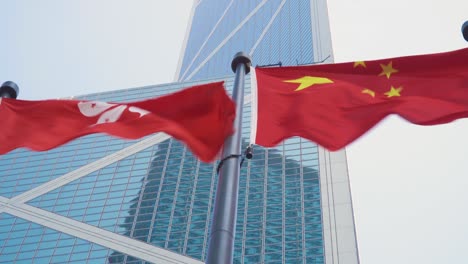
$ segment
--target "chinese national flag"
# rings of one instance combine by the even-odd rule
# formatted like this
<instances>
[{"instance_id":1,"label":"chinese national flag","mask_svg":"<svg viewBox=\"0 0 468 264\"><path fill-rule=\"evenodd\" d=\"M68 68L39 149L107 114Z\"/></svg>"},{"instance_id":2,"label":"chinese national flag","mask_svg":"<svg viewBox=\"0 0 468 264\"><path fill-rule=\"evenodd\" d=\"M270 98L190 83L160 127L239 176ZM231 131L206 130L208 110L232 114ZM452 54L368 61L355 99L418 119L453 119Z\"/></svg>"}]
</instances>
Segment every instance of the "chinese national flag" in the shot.
<instances>
[{"instance_id":1,"label":"chinese national flag","mask_svg":"<svg viewBox=\"0 0 468 264\"><path fill-rule=\"evenodd\" d=\"M126 139L137 139L156 132L164 132L182 141L202 160L206 162L212 161L216 156L224 141L233 131L233 122L235 115L235 105L225 92L222 81L189 88L176 93L154 99L128 103L108 103L92 101L62 100L27 101L8 99L0 99L0 155L17 148L24 147L37 151L45 151L63 144L75 138L85 135L99 132Z\"/></svg>"},{"instance_id":2,"label":"chinese national flag","mask_svg":"<svg viewBox=\"0 0 468 264\"><path fill-rule=\"evenodd\" d=\"M257 96L253 98L253 108L257 104L257 118L252 118L252 142L267 147L275 146L283 140L293 136L300 136L311 140L330 150L337 150L346 146L364 133L389 114L398 114L410 122L421 125L433 125L447 123L459 118L468 117L468 48L451 52L394 58L372 61L360 61L348 63L292 67L260 68L255 69L257 88ZM253 88L255 85L255 78L253 78Z\"/></svg>"}]
</instances>

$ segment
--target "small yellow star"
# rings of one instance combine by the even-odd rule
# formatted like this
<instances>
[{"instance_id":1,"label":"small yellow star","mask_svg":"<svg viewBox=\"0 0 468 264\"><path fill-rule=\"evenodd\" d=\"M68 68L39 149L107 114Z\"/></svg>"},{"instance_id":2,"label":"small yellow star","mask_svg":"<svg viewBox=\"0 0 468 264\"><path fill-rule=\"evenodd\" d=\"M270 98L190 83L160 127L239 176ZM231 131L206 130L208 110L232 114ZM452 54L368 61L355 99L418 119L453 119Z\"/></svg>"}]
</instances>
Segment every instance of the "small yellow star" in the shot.
<instances>
[{"instance_id":1,"label":"small yellow star","mask_svg":"<svg viewBox=\"0 0 468 264\"><path fill-rule=\"evenodd\" d=\"M392 63L391 61L388 65L380 64L382 71L379 75L380 76L386 75L388 79L389 79L392 73L397 73L398 71L398 70L393 68Z\"/></svg>"},{"instance_id":2,"label":"small yellow star","mask_svg":"<svg viewBox=\"0 0 468 264\"><path fill-rule=\"evenodd\" d=\"M298 79L292 80L287 80L283 82L293 83L297 83L301 85L294 91L299 91L307 88L313 85L318 84L322 84L333 83L333 81L327 78L319 77L307 76L305 76Z\"/></svg>"},{"instance_id":3,"label":"small yellow star","mask_svg":"<svg viewBox=\"0 0 468 264\"><path fill-rule=\"evenodd\" d=\"M354 68L355 68L359 66L361 66L365 68L366 68L366 65L364 61L357 61L355 62L354 63L353 69Z\"/></svg>"},{"instance_id":4,"label":"small yellow star","mask_svg":"<svg viewBox=\"0 0 468 264\"><path fill-rule=\"evenodd\" d=\"M374 99L375 95L375 92L369 89L364 89L361 91L363 94L367 94L373 97Z\"/></svg>"},{"instance_id":5,"label":"small yellow star","mask_svg":"<svg viewBox=\"0 0 468 264\"><path fill-rule=\"evenodd\" d=\"M401 96L400 93L402 91L403 87L394 88L392 85L391 88L388 92L384 93L387 97L387 98L394 97L399 96L397 97Z\"/></svg>"}]
</instances>

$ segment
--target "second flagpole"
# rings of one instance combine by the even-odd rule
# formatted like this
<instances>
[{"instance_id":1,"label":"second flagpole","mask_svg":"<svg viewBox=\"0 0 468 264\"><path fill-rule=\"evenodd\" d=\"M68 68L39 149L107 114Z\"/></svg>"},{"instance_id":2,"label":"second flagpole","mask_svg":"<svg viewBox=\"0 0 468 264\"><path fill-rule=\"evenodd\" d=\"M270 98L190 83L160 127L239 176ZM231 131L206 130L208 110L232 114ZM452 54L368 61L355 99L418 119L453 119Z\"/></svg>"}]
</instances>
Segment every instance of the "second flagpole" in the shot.
<instances>
[{"instance_id":1,"label":"second flagpole","mask_svg":"<svg viewBox=\"0 0 468 264\"><path fill-rule=\"evenodd\" d=\"M235 55L231 65L232 69L236 73L235 78L232 98L236 104L236 115L233 126L235 130L234 134L227 138L224 143L222 154L222 158L219 169L218 182L216 194L207 255L206 264L228 264L233 263L233 257L236 223L239 186L240 167L241 157L241 144L242 122L245 76L250 70L251 61L247 54L240 52Z\"/></svg>"}]
</instances>

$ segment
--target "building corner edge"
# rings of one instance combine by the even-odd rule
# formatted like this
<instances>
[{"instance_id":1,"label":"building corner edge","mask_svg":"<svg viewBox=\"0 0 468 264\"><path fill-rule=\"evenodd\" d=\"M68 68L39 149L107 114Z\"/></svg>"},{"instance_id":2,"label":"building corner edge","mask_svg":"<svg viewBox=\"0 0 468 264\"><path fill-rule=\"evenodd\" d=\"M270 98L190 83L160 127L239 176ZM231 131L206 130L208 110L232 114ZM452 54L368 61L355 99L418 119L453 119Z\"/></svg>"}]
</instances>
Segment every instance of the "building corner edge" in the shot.
<instances>
[{"instance_id":1,"label":"building corner edge","mask_svg":"<svg viewBox=\"0 0 468 264\"><path fill-rule=\"evenodd\" d=\"M359 264L359 259L353 208L351 195L346 153L345 149L335 152L331 152L319 146L319 158L321 205L322 213L324 253L325 263L330 264L346 263Z\"/></svg>"}]
</instances>

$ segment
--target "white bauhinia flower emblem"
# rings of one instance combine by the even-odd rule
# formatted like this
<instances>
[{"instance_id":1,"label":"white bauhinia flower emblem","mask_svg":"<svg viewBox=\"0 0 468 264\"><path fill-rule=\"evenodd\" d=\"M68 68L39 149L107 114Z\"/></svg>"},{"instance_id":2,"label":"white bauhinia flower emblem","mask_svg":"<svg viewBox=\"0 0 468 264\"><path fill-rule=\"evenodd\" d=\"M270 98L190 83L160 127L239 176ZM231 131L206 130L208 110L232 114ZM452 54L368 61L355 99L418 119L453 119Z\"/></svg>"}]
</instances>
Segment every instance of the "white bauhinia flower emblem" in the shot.
<instances>
[{"instance_id":1,"label":"white bauhinia flower emblem","mask_svg":"<svg viewBox=\"0 0 468 264\"><path fill-rule=\"evenodd\" d=\"M140 118L150 112L134 106L129 107L126 105L111 104L103 102L95 101L90 101L88 102L78 102L78 108L82 114L88 117L92 117L100 115L96 124L96 125L106 123L112 123L118 121L121 116L128 107L129 112L138 113Z\"/></svg>"}]
</instances>

